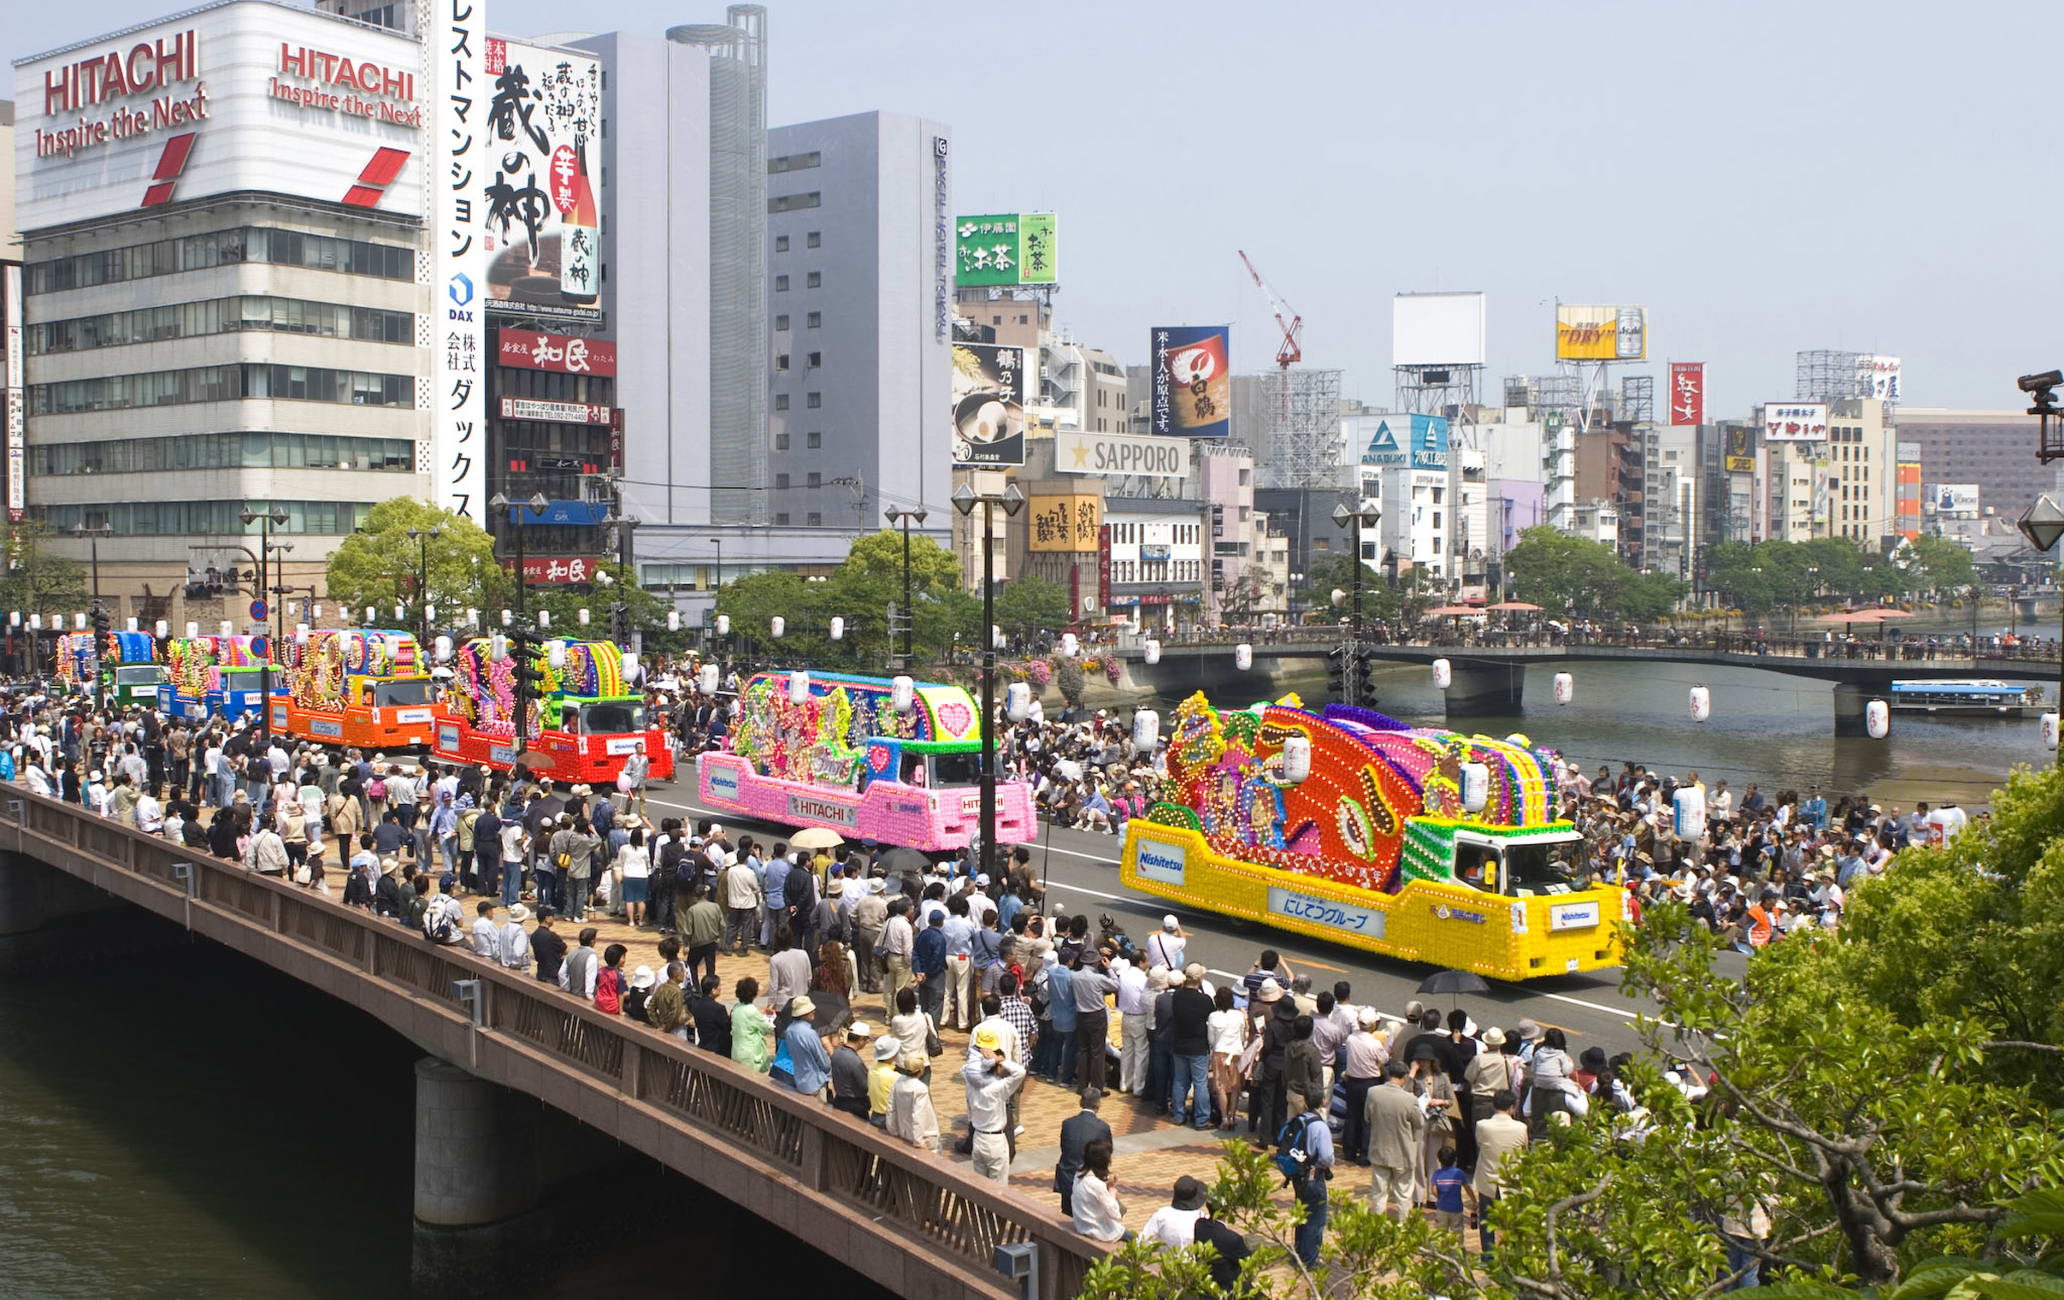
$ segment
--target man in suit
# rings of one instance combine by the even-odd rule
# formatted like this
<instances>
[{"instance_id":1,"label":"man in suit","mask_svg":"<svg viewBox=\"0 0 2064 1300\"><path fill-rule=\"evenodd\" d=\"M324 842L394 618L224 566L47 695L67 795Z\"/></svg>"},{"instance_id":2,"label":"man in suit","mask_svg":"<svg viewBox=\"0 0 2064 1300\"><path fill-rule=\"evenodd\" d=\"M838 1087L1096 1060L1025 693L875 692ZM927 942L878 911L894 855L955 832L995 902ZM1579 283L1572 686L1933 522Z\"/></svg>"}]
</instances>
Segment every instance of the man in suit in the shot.
<instances>
[{"instance_id":1,"label":"man in suit","mask_svg":"<svg viewBox=\"0 0 2064 1300\"><path fill-rule=\"evenodd\" d=\"M1083 1167L1083 1154L1088 1142L1100 1138L1109 1142L1113 1137L1111 1127L1096 1114L1102 1098L1101 1090L1087 1086L1080 1095L1081 1108L1078 1113L1063 1121L1060 1131L1060 1157L1055 1169L1054 1190L1060 1194L1062 1215L1073 1217L1072 1195L1076 1177Z\"/></svg>"},{"instance_id":2,"label":"man in suit","mask_svg":"<svg viewBox=\"0 0 2064 1300\"><path fill-rule=\"evenodd\" d=\"M1387 1212L1402 1223L1412 1211L1415 1200L1415 1168L1426 1124L1425 1114L1411 1090L1410 1070L1404 1061L1394 1056L1385 1064L1385 1084L1370 1088L1364 1102L1364 1117L1369 1139L1373 1208L1380 1214Z\"/></svg>"},{"instance_id":3,"label":"man in suit","mask_svg":"<svg viewBox=\"0 0 2064 1300\"><path fill-rule=\"evenodd\" d=\"M1478 1202L1478 1215L1482 1249L1485 1259L1490 1257L1494 1240L1488 1221L1489 1206L1502 1195L1502 1167L1507 1160L1528 1145L1527 1125L1515 1117L1516 1096L1510 1088L1496 1091L1491 1100L1493 1114L1477 1122L1477 1162L1472 1183Z\"/></svg>"}]
</instances>

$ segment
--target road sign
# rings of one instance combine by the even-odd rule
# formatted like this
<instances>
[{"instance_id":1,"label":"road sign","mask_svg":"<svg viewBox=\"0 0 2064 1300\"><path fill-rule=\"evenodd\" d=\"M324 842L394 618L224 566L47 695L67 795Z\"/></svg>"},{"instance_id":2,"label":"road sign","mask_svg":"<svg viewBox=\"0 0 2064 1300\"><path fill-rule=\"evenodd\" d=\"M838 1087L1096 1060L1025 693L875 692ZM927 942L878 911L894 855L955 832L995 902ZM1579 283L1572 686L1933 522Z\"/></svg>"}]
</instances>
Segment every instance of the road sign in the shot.
<instances>
[{"instance_id":1,"label":"road sign","mask_svg":"<svg viewBox=\"0 0 2064 1300\"><path fill-rule=\"evenodd\" d=\"M263 621L269 616L269 610L266 602L262 599L255 599L250 603L249 610L250 617L254 620Z\"/></svg>"}]
</instances>

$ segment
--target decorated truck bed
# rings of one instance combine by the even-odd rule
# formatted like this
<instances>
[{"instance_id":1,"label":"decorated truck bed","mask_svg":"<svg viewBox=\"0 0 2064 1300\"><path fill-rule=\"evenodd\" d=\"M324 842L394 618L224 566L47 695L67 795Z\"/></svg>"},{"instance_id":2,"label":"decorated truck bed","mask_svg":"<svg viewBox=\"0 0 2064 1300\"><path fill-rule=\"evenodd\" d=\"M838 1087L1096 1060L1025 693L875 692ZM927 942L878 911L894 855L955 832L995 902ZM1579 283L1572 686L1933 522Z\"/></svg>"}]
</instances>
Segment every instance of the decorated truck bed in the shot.
<instances>
[{"instance_id":1,"label":"decorated truck bed","mask_svg":"<svg viewBox=\"0 0 2064 1300\"><path fill-rule=\"evenodd\" d=\"M778 824L827 827L853 838L938 852L961 851L980 835L980 716L968 692L957 686L838 674L817 674L772 672L756 675L741 692L740 713L723 750L699 758L699 794L705 804ZM1000 845L1029 841L1036 833L1029 785L999 781L996 790L996 842Z\"/></svg>"},{"instance_id":2,"label":"decorated truck bed","mask_svg":"<svg viewBox=\"0 0 2064 1300\"><path fill-rule=\"evenodd\" d=\"M194 720L213 718L233 719L254 713L261 707L266 669L273 653L271 638L261 635L219 635L171 639L166 646L166 681L158 690L159 708L168 715ZM285 682L276 665L272 666L271 687L277 691Z\"/></svg>"},{"instance_id":3,"label":"decorated truck bed","mask_svg":"<svg viewBox=\"0 0 2064 1300\"><path fill-rule=\"evenodd\" d=\"M430 746L436 712L421 650L414 637L405 631L372 629L300 631L282 646L286 691L270 700L270 726L276 732L334 745L390 750Z\"/></svg>"},{"instance_id":4,"label":"decorated truck bed","mask_svg":"<svg viewBox=\"0 0 2064 1300\"><path fill-rule=\"evenodd\" d=\"M1407 726L1381 714L1336 704L1314 714L1295 700L1221 712L1196 694L1177 708L1169 738L1167 798L1127 824L1120 876L1131 887L1200 908L1363 949L1514 980L1619 965L1618 923L1628 915L1625 892L1614 886L1587 887L1575 865L1576 831L1557 816L1547 754L1517 735L1503 741Z\"/></svg>"},{"instance_id":5,"label":"decorated truck bed","mask_svg":"<svg viewBox=\"0 0 2064 1300\"><path fill-rule=\"evenodd\" d=\"M650 761L650 779L667 779L674 774L663 721L648 718L643 696L626 683L622 650L612 642L563 640L546 641L536 649L533 664L541 690L526 705L524 766L564 783L614 783L628 757L642 746ZM457 649L452 665L454 674L433 729L434 758L508 771L516 763L515 734L516 675L513 657L494 659L489 638L472 638Z\"/></svg>"}]
</instances>

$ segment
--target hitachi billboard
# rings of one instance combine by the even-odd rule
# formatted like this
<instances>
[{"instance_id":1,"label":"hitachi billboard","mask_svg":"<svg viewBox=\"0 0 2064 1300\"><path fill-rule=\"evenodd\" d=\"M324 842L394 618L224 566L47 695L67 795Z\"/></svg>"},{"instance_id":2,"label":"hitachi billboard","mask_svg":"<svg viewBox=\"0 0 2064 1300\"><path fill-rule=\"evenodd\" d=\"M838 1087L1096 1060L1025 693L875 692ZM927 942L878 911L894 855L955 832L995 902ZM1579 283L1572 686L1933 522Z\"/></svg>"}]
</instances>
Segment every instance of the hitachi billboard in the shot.
<instances>
[{"instance_id":1,"label":"hitachi billboard","mask_svg":"<svg viewBox=\"0 0 2064 1300\"><path fill-rule=\"evenodd\" d=\"M231 192L274 193L409 216L422 214L421 139L427 104L417 76L419 49L414 42L315 12L254 0L221 0L164 22L22 61L15 68L17 227L32 231Z\"/></svg>"}]
</instances>

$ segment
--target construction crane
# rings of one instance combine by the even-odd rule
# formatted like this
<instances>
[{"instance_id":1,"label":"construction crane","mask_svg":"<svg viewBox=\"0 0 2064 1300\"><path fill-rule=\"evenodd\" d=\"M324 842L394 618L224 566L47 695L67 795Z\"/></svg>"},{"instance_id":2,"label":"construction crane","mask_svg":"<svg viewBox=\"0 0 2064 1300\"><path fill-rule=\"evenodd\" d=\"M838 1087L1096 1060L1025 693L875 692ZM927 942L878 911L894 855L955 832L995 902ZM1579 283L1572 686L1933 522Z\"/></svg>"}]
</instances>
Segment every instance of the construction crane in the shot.
<instances>
[{"instance_id":1,"label":"construction crane","mask_svg":"<svg viewBox=\"0 0 2064 1300\"><path fill-rule=\"evenodd\" d=\"M1300 337L1303 318L1266 281L1242 249L1238 255L1256 285L1268 299L1283 338L1276 355L1278 369L1286 370L1301 359Z\"/></svg>"}]
</instances>

